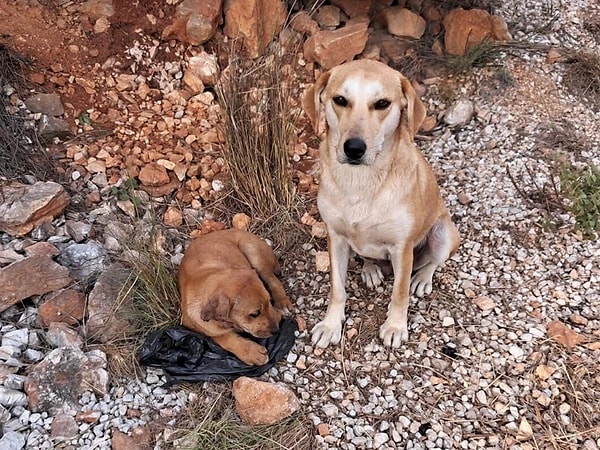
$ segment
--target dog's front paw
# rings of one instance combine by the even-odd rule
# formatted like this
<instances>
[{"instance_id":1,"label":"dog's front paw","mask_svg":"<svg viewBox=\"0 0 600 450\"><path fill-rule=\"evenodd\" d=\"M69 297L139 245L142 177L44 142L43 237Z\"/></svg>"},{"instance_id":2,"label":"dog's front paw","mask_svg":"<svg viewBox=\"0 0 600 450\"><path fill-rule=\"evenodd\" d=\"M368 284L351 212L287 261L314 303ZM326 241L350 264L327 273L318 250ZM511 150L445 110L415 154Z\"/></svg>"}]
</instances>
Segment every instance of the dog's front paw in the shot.
<instances>
[{"instance_id":1,"label":"dog's front paw","mask_svg":"<svg viewBox=\"0 0 600 450\"><path fill-rule=\"evenodd\" d=\"M274 300L274 306L277 310L281 311L284 316L289 317L291 314L293 310L293 305L290 300L286 297L282 297L284 298L279 298Z\"/></svg>"},{"instance_id":2,"label":"dog's front paw","mask_svg":"<svg viewBox=\"0 0 600 450\"><path fill-rule=\"evenodd\" d=\"M361 277L366 286L371 289L375 288L382 284L384 278L380 267L376 264L369 261L364 261L363 266L361 273Z\"/></svg>"},{"instance_id":3,"label":"dog's front paw","mask_svg":"<svg viewBox=\"0 0 600 450\"><path fill-rule=\"evenodd\" d=\"M407 325L406 321L392 321L388 318L380 328L380 336L385 346L389 346L393 348L399 348L402 342L408 340L408 332Z\"/></svg>"},{"instance_id":4,"label":"dog's front paw","mask_svg":"<svg viewBox=\"0 0 600 450\"><path fill-rule=\"evenodd\" d=\"M330 344L338 344L341 339L341 322L339 322L332 324L323 320L316 325L313 329L312 336L312 343L318 347L322 348L326 348Z\"/></svg>"},{"instance_id":5,"label":"dog's front paw","mask_svg":"<svg viewBox=\"0 0 600 450\"><path fill-rule=\"evenodd\" d=\"M236 355L240 360L249 365L260 366L266 364L269 360L269 356L266 348L254 342L249 341L249 345L245 346L243 354Z\"/></svg>"}]
</instances>

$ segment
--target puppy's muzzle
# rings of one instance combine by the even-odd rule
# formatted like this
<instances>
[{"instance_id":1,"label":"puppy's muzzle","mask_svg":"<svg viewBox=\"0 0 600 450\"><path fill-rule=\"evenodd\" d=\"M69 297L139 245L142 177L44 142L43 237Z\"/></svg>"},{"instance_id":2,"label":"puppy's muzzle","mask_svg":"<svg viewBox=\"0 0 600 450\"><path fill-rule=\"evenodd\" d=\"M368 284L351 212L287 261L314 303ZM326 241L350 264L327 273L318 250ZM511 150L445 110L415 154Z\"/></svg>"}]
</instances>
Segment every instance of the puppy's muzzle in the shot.
<instances>
[{"instance_id":1,"label":"puppy's muzzle","mask_svg":"<svg viewBox=\"0 0 600 450\"><path fill-rule=\"evenodd\" d=\"M357 138L350 138L344 142L344 153L346 156L349 164L357 165L361 163L362 158L366 152L367 147L365 142L361 139Z\"/></svg>"}]
</instances>

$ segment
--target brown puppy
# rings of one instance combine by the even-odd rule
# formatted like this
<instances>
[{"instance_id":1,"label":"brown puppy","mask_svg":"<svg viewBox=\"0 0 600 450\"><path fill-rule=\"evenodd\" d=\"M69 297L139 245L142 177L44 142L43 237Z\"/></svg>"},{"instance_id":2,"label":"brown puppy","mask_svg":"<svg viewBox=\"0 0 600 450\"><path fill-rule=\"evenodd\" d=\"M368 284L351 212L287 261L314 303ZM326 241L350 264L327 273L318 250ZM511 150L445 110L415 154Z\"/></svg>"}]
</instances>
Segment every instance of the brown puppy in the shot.
<instances>
[{"instance_id":1,"label":"brown puppy","mask_svg":"<svg viewBox=\"0 0 600 450\"><path fill-rule=\"evenodd\" d=\"M195 239L186 251L178 272L178 282L182 303L182 324L192 330L209 336L219 345L249 365L264 365L268 360L267 350L259 344L240 336L237 332L246 332L256 337L265 338L275 333L278 329L282 314L290 311L292 307L281 283L274 274L279 272L278 262L271 248L257 236L241 230L230 229L210 233Z\"/></svg>"},{"instance_id":2,"label":"brown puppy","mask_svg":"<svg viewBox=\"0 0 600 450\"><path fill-rule=\"evenodd\" d=\"M345 283L348 259L354 252L365 258L362 275L367 286L374 287L382 283L382 272L370 259L389 259L394 271L394 283L386 320L380 328L380 336L386 346L398 347L408 338L407 315L410 293L420 297L431 293L433 272L458 248L459 235L443 202L433 171L412 140L425 116L425 109L407 78L383 63L367 60L345 63L321 75L303 98L303 106L317 132L324 131L320 152L321 177L318 198L319 211L328 228L331 289L329 307L323 320L313 328L312 341L320 348L340 342L346 300Z\"/></svg>"}]
</instances>

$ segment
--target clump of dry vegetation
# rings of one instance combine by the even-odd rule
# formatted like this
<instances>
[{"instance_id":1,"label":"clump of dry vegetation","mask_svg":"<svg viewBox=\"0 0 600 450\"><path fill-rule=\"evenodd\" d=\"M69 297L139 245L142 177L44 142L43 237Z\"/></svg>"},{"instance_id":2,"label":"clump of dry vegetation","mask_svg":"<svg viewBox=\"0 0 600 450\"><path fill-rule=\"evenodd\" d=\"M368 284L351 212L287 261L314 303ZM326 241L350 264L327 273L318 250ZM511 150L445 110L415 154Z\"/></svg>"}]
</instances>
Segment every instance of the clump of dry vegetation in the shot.
<instances>
[{"instance_id":1,"label":"clump of dry vegetation","mask_svg":"<svg viewBox=\"0 0 600 450\"><path fill-rule=\"evenodd\" d=\"M229 64L217 90L224 114L226 144L224 154L227 164L234 197L265 233L275 241L279 240L278 235L288 224L297 221L297 198L290 172L288 149L294 137L294 125L298 109L292 109L291 83L285 81L280 55L273 49L264 56L254 60L246 60L236 50L236 46L232 44L229 59Z\"/></svg>"},{"instance_id":2,"label":"clump of dry vegetation","mask_svg":"<svg viewBox=\"0 0 600 450\"><path fill-rule=\"evenodd\" d=\"M196 402L190 404L177 425L177 429L174 435L173 447L200 450L219 450L223 449L240 450L309 450L314 449L315 445L311 421L301 413L297 413L278 423L268 426L250 426L241 422L235 411L234 399L231 394L231 384L210 384Z\"/></svg>"},{"instance_id":3,"label":"clump of dry vegetation","mask_svg":"<svg viewBox=\"0 0 600 450\"><path fill-rule=\"evenodd\" d=\"M4 45L0 44L0 177L14 179L27 174L33 175L39 179L46 179L51 166L38 140L35 129L29 124L22 111L11 101L11 96L26 88L28 83L25 74L32 61L19 55Z\"/></svg>"},{"instance_id":4,"label":"clump of dry vegetation","mask_svg":"<svg viewBox=\"0 0 600 450\"><path fill-rule=\"evenodd\" d=\"M568 55L565 62L566 66L564 76L564 85L568 88L571 93L579 98L592 109L597 112L600 111L600 55L591 51L584 50L574 52Z\"/></svg>"}]
</instances>

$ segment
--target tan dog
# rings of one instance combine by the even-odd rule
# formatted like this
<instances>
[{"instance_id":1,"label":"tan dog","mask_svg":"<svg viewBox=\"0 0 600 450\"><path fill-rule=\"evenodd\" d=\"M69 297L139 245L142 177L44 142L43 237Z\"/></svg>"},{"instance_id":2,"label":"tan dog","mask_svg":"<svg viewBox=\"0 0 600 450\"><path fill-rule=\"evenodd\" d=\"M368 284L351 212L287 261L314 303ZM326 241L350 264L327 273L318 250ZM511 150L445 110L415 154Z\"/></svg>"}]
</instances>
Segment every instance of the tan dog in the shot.
<instances>
[{"instance_id":1,"label":"tan dog","mask_svg":"<svg viewBox=\"0 0 600 450\"><path fill-rule=\"evenodd\" d=\"M420 297L432 292L432 277L435 269L453 254L459 243L459 235L441 198L434 173L412 140L425 117L425 109L408 80L401 74L382 63L366 60L343 64L320 76L316 83L305 92L303 106L318 134L321 118L325 121L324 137L320 149L321 178L318 196L319 211L328 228L331 288L329 306L324 319L313 328L312 342L322 348L340 341L346 299L345 284L348 260L353 252L370 259L390 259L394 272L393 292L385 323L380 327L380 336L386 346L398 347L408 338L407 317L410 293ZM382 281L382 273L377 265L366 258L362 271L362 278L369 287L378 286Z\"/></svg>"},{"instance_id":2,"label":"tan dog","mask_svg":"<svg viewBox=\"0 0 600 450\"><path fill-rule=\"evenodd\" d=\"M186 251L178 272L178 282L182 303L182 324L192 330L209 336L221 347L237 356L240 360L250 365L264 365L268 360L267 350L259 344L240 336L237 332L245 332L260 338L266 338L277 332L283 312L287 313L293 307L276 275L280 269L272 249L256 235L240 230L230 229L206 234L194 240Z\"/></svg>"}]
</instances>

